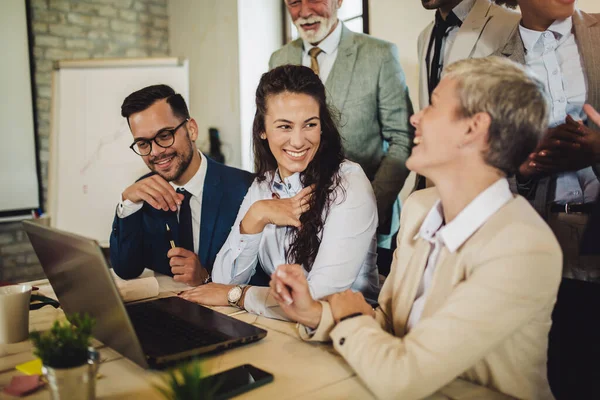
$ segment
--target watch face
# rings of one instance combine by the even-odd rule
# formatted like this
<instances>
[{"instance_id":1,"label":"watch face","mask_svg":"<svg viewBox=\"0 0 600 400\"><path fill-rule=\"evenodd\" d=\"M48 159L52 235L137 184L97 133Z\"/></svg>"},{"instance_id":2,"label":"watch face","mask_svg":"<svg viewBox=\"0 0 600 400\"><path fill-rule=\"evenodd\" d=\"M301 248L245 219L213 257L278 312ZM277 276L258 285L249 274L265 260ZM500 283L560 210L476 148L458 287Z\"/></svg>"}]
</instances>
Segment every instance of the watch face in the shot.
<instances>
[{"instance_id":1,"label":"watch face","mask_svg":"<svg viewBox=\"0 0 600 400\"><path fill-rule=\"evenodd\" d=\"M242 293L242 289L238 286L234 286L228 293L228 301L231 303L236 303L240 298Z\"/></svg>"}]
</instances>

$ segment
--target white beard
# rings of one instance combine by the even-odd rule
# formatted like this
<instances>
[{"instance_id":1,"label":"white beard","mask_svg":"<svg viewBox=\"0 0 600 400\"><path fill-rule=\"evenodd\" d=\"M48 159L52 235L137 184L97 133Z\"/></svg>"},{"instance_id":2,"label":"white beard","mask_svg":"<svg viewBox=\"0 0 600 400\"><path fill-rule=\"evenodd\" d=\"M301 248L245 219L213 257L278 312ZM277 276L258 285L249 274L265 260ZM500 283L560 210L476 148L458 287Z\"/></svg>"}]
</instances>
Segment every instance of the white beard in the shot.
<instances>
[{"instance_id":1,"label":"white beard","mask_svg":"<svg viewBox=\"0 0 600 400\"><path fill-rule=\"evenodd\" d=\"M337 20L337 15L328 19L318 16L313 17L305 19L306 18L298 18L294 23L298 31L300 37L304 40L312 44L318 43L325 39L336 22ZM314 23L319 22L320 23L319 27L317 31L311 31L307 32L300 25Z\"/></svg>"}]
</instances>

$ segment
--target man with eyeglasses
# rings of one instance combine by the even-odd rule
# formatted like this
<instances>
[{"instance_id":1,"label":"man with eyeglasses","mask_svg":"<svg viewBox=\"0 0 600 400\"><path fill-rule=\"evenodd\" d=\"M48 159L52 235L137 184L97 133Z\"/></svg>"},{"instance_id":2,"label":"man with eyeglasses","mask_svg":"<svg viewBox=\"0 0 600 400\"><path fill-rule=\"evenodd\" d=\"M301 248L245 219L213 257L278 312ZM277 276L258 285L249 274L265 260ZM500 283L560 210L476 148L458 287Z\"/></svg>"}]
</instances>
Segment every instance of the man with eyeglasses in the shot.
<instances>
[{"instance_id":1,"label":"man with eyeglasses","mask_svg":"<svg viewBox=\"0 0 600 400\"><path fill-rule=\"evenodd\" d=\"M129 95L122 104L121 113L127 120L135 141L130 148L141 157L151 171L123 191L116 211L110 241L111 262L114 270L121 278L130 279L139 276L145 268L173 276L174 280L192 286L197 286L208 282L216 255L225 241L234 222L240 205L253 179L251 173L220 164L205 156L195 148L195 141L198 136L198 125L190 116L184 98L167 85L154 85L139 90Z\"/></svg>"}]
</instances>

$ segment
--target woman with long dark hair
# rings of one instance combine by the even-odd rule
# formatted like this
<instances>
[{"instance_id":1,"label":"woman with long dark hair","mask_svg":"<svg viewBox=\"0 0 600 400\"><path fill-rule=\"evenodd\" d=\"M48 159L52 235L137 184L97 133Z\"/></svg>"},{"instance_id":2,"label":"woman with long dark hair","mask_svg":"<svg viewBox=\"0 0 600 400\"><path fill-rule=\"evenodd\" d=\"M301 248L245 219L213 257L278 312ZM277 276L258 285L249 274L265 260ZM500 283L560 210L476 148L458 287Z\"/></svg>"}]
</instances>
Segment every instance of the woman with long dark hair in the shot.
<instances>
[{"instance_id":1,"label":"woman with long dark hair","mask_svg":"<svg viewBox=\"0 0 600 400\"><path fill-rule=\"evenodd\" d=\"M216 259L212 273L213 284L201 286L182 295L187 299L201 303L214 305L229 304L260 314L276 318L285 318L284 314L270 307L277 305L269 296L269 288L246 286L258 268L262 268L269 276L280 264L299 264L305 271L313 298L318 299L345 289L360 291L368 298L375 299L379 290L375 234L378 222L375 198L369 181L359 165L344 159L340 135L333 116L327 105L324 85L310 68L287 65L276 68L262 76L256 94L257 109L253 126L253 146L257 176L241 205L236 221L228 238Z\"/></svg>"}]
</instances>

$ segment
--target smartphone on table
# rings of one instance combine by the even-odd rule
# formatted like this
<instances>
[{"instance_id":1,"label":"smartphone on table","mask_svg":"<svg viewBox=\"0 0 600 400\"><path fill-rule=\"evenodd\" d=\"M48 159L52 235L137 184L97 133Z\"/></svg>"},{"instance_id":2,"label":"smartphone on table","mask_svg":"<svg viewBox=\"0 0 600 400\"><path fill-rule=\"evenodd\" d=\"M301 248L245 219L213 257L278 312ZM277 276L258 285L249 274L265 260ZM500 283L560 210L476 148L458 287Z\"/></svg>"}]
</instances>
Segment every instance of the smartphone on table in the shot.
<instances>
[{"instance_id":1,"label":"smartphone on table","mask_svg":"<svg viewBox=\"0 0 600 400\"><path fill-rule=\"evenodd\" d=\"M230 398L273 381L273 375L249 364L246 364L203 378L208 387L217 387L213 399L218 400L230 399Z\"/></svg>"}]
</instances>

